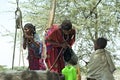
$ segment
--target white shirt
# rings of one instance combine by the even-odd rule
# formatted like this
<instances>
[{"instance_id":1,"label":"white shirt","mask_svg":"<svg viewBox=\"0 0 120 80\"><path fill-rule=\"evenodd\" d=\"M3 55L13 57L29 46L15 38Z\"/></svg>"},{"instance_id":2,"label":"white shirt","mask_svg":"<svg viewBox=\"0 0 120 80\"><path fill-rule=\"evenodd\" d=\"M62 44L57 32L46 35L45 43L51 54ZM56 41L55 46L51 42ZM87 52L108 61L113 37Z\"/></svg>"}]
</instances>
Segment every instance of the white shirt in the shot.
<instances>
[{"instance_id":1,"label":"white shirt","mask_svg":"<svg viewBox=\"0 0 120 80\"><path fill-rule=\"evenodd\" d=\"M113 73L115 69L115 66L111 58L110 52L109 52L104 49L99 49L95 51L91 56L88 66L88 76L87 77L96 79L97 80L114 80Z\"/></svg>"}]
</instances>

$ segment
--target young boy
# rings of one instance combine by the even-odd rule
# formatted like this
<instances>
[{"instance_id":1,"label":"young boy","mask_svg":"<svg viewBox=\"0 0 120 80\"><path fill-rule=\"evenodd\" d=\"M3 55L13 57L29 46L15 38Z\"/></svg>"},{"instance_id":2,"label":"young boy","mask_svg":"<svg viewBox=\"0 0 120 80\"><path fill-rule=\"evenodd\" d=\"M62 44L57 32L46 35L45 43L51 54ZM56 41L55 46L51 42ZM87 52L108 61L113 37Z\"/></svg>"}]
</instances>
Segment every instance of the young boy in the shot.
<instances>
[{"instance_id":1,"label":"young boy","mask_svg":"<svg viewBox=\"0 0 120 80\"><path fill-rule=\"evenodd\" d=\"M95 52L93 53L92 54L90 58L90 60L88 64L88 70L87 74L88 72L87 79L88 80L114 80L113 73L115 70L116 69L114 64L111 58L110 51L109 53L106 49L105 51L105 48L107 44L107 40L104 38L98 38L95 43L94 49L95 47Z\"/></svg>"}]
</instances>

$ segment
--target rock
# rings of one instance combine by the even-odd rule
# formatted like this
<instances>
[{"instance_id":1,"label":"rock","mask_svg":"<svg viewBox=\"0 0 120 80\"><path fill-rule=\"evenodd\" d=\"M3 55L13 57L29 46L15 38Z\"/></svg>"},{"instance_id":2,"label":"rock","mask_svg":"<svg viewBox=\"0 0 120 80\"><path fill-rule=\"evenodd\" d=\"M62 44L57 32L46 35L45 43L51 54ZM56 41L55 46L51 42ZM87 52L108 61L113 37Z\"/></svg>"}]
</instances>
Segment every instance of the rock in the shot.
<instances>
[{"instance_id":1,"label":"rock","mask_svg":"<svg viewBox=\"0 0 120 80\"><path fill-rule=\"evenodd\" d=\"M14 71L0 72L0 80L61 80L59 74L58 74L54 72L47 71L37 70L30 70L32 71L27 70L25 71Z\"/></svg>"}]
</instances>

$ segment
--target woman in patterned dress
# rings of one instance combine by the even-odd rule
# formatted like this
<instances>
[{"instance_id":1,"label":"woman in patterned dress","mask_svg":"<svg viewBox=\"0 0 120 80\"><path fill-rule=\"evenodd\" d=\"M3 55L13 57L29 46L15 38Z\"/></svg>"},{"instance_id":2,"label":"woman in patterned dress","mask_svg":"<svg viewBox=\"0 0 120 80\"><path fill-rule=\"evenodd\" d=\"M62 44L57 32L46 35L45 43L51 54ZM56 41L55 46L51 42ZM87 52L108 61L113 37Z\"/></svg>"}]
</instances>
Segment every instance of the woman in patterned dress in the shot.
<instances>
[{"instance_id":1,"label":"woman in patterned dress","mask_svg":"<svg viewBox=\"0 0 120 80\"><path fill-rule=\"evenodd\" d=\"M27 46L28 50L28 57L29 69L32 70L45 70L46 68L44 64L44 59L40 58L42 57L37 55L39 54L42 55L43 50L42 45L43 47L42 43L43 44L40 40L39 36L36 32L35 26L34 26L30 23L26 23L28 24L25 24L24 28L23 43L23 47L25 50Z\"/></svg>"}]
</instances>

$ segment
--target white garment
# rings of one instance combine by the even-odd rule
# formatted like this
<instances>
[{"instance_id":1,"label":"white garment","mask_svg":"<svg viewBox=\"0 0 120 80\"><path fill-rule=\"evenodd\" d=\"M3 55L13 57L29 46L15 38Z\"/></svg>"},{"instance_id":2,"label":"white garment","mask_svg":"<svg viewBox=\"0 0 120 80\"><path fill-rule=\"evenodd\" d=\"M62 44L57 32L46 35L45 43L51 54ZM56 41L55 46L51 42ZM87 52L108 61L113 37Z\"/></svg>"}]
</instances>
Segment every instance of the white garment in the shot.
<instances>
[{"instance_id":1,"label":"white garment","mask_svg":"<svg viewBox=\"0 0 120 80\"><path fill-rule=\"evenodd\" d=\"M115 69L115 66L111 58L110 52L109 52L104 49L99 49L95 51L91 56L88 66L88 73L87 71L88 75L87 77L96 79L97 80L114 80L113 73Z\"/></svg>"}]
</instances>

